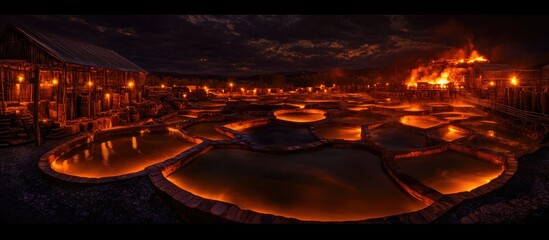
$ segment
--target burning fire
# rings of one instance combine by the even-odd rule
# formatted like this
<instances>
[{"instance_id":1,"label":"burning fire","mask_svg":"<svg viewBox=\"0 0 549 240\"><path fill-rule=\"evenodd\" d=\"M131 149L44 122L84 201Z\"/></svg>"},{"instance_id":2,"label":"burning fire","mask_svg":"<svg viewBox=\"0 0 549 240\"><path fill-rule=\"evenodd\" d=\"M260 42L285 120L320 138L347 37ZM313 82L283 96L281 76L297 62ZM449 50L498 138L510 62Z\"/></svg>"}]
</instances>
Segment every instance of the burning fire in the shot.
<instances>
[{"instance_id":1,"label":"burning fire","mask_svg":"<svg viewBox=\"0 0 549 240\"><path fill-rule=\"evenodd\" d=\"M479 54L478 51L474 50L473 50L468 58L463 58L454 61L454 64L467 63L469 64L477 62L488 62L488 59L485 57Z\"/></svg>"},{"instance_id":2,"label":"burning fire","mask_svg":"<svg viewBox=\"0 0 549 240\"><path fill-rule=\"evenodd\" d=\"M424 82L433 85L437 85L444 89L448 84L456 81L455 77L459 71L457 68L458 65L463 64L484 63L489 62L487 58L479 54L477 50L472 50L472 46L470 46L470 54L466 54L467 50L461 49L455 51L448 57L444 57L437 60L433 60L429 65L422 65L412 70L410 78L407 80L406 85L410 88L416 88L419 82Z\"/></svg>"}]
</instances>

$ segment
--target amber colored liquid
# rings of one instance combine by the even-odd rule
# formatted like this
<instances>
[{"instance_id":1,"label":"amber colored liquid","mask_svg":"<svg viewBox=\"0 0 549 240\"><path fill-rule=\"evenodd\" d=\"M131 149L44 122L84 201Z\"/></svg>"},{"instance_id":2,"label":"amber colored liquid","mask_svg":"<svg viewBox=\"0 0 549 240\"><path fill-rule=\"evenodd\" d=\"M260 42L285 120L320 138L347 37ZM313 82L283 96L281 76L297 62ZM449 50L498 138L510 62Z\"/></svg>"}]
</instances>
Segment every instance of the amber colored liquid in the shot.
<instances>
[{"instance_id":1,"label":"amber colored liquid","mask_svg":"<svg viewBox=\"0 0 549 240\"><path fill-rule=\"evenodd\" d=\"M427 206L399 188L383 171L380 158L364 150L350 149L328 149L289 154L270 154L231 149L217 149L199 157L168 176L168 179L180 187L205 198L218 200L235 204L241 208L305 220L329 220L334 221L355 220L379 217L419 210Z\"/></svg>"},{"instance_id":2,"label":"amber colored liquid","mask_svg":"<svg viewBox=\"0 0 549 240\"><path fill-rule=\"evenodd\" d=\"M188 142L180 138L177 133L165 132L160 133L150 133L117 137L104 141L87 144L72 150L62 156L53 162L51 166L54 170L63 173L76 176L97 178L121 175L140 171L151 165L164 161L180 153L193 146L195 143Z\"/></svg>"}]
</instances>

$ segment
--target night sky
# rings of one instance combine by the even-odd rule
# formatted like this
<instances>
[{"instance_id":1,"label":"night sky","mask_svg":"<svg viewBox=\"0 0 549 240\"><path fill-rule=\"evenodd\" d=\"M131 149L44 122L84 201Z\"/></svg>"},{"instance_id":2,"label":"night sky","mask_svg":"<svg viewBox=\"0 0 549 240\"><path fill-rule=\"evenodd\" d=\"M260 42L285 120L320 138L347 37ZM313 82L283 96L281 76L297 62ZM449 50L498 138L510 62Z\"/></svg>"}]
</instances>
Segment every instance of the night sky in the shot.
<instances>
[{"instance_id":1,"label":"night sky","mask_svg":"<svg viewBox=\"0 0 549 240\"><path fill-rule=\"evenodd\" d=\"M506 63L516 65L537 66L549 64L549 33L546 29L549 16L421 16L403 15L331 16L283 16L240 15L220 16L205 15L109 16L38 16L0 16L0 23L4 24L7 20L29 24L77 40L112 49L151 72L173 72L189 74L250 75L259 73L327 70L335 68L353 69L410 64L420 59L432 59L451 49L466 46L470 43L493 62Z\"/></svg>"}]
</instances>

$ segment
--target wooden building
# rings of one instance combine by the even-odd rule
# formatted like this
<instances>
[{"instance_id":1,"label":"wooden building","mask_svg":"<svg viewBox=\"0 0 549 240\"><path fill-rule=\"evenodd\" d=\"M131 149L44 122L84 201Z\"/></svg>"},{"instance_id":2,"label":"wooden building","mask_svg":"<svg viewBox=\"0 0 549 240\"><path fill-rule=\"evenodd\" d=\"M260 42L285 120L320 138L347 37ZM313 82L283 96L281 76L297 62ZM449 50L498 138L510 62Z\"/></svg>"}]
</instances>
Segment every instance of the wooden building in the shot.
<instances>
[{"instance_id":1,"label":"wooden building","mask_svg":"<svg viewBox=\"0 0 549 240\"><path fill-rule=\"evenodd\" d=\"M28 26L11 23L7 23L0 32L0 75L2 107L2 112L30 109L36 93L35 89L39 89L39 117L52 119L63 123L67 120L83 117L94 116L101 112L126 106L141 99L147 72L138 66L112 50L69 39Z\"/></svg>"}]
</instances>

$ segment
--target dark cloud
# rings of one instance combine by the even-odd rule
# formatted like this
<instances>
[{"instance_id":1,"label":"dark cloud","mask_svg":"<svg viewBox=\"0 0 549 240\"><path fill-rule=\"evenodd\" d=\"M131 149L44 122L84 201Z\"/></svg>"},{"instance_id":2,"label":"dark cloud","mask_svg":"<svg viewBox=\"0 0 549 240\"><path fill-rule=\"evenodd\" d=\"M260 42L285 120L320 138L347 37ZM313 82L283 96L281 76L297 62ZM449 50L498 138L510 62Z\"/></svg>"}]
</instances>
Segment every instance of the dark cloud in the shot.
<instances>
[{"instance_id":1,"label":"dark cloud","mask_svg":"<svg viewBox=\"0 0 549 240\"><path fill-rule=\"evenodd\" d=\"M148 16L62 16L0 16L1 23L9 20L33 25L61 35L112 49L150 71L165 71L185 73L234 74L242 75L281 71L322 70L334 68L360 68L387 65L424 58L429 59L449 49L464 46L471 42L484 54L498 61L510 61L514 58L538 59L540 63L549 60L549 31L543 31L549 16L402 16L398 15L340 16L279 16L275 15L247 16L234 15L226 16L194 15Z\"/></svg>"}]
</instances>

